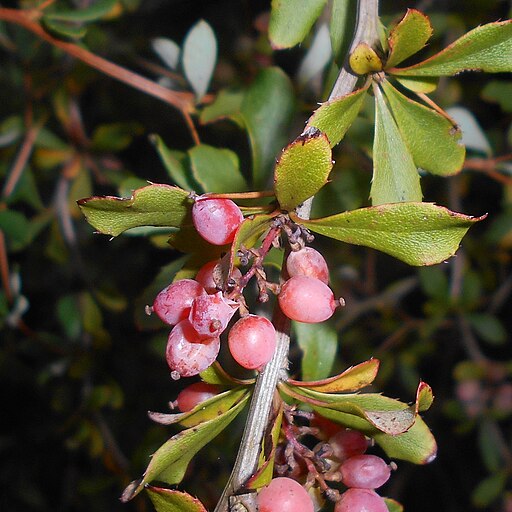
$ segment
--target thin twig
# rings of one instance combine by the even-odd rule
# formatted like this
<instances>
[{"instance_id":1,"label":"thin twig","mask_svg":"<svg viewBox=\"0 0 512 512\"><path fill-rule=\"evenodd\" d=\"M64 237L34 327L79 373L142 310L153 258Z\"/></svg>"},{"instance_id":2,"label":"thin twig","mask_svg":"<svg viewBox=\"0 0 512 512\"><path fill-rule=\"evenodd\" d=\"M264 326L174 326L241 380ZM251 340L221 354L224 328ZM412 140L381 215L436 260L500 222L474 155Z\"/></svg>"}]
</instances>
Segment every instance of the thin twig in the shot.
<instances>
[{"instance_id":1,"label":"thin twig","mask_svg":"<svg viewBox=\"0 0 512 512\"><path fill-rule=\"evenodd\" d=\"M0 272L2 284L8 303L11 304L13 301L13 296L10 284L9 264L4 233L0 228Z\"/></svg>"}]
</instances>

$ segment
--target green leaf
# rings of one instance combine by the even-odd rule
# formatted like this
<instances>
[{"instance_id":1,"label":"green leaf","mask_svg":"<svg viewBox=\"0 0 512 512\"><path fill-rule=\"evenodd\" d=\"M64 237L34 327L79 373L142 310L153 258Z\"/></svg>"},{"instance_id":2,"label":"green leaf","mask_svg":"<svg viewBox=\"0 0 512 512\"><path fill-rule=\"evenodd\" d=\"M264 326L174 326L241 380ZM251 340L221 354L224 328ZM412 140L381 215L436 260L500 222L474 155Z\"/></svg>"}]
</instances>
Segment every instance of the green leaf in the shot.
<instances>
[{"instance_id":1,"label":"green leaf","mask_svg":"<svg viewBox=\"0 0 512 512\"><path fill-rule=\"evenodd\" d=\"M375 131L373 149L373 176L370 194L373 205L422 200L422 194L419 175L411 154L408 149L378 87L375 87L376 110Z\"/></svg>"},{"instance_id":2,"label":"green leaf","mask_svg":"<svg viewBox=\"0 0 512 512\"><path fill-rule=\"evenodd\" d=\"M404 512L404 508L400 503L393 499L385 497L384 500L385 502L389 512Z\"/></svg>"},{"instance_id":3,"label":"green leaf","mask_svg":"<svg viewBox=\"0 0 512 512\"><path fill-rule=\"evenodd\" d=\"M297 381L289 378L286 383L296 386L313 389L314 391L326 393L337 393L351 391L355 391L372 384L377 375L380 363L378 359L371 359L349 368L340 374L332 377L321 380L313 381ZM304 326L304 324L297 323L296 325Z\"/></svg>"},{"instance_id":4,"label":"green leaf","mask_svg":"<svg viewBox=\"0 0 512 512\"><path fill-rule=\"evenodd\" d=\"M118 0L96 0L88 5L86 8L74 10L60 10L53 12L49 12L45 11L43 18L45 20L50 20L74 22L88 22L98 20L108 15L112 11Z\"/></svg>"},{"instance_id":5,"label":"green leaf","mask_svg":"<svg viewBox=\"0 0 512 512\"><path fill-rule=\"evenodd\" d=\"M202 124L206 124L223 119L235 117L236 122L236 115L240 113L242 104L244 97L244 91L236 90L222 89L211 104L205 106L201 112L199 120Z\"/></svg>"},{"instance_id":6,"label":"green leaf","mask_svg":"<svg viewBox=\"0 0 512 512\"><path fill-rule=\"evenodd\" d=\"M269 37L273 48L278 49L290 48L303 41L308 34L315 21L319 16L327 0L272 0L271 7L272 7L269 26Z\"/></svg>"},{"instance_id":7,"label":"green leaf","mask_svg":"<svg viewBox=\"0 0 512 512\"><path fill-rule=\"evenodd\" d=\"M348 51L356 20L356 0L333 0L332 5L330 23L331 48L335 59L343 58Z\"/></svg>"},{"instance_id":8,"label":"green leaf","mask_svg":"<svg viewBox=\"0 0 512 512\"><path fill-rule=\"evenodd\" d=\"M97 196L79 200L78 204L89 223L101 233L117 236L128 229L140 226L159 226L180 227L188 219L191 209L188 192L179 188L160 184L154 184L134 191L132 198L122 198L110 196Z\"/></svg>"},{"instance_id":9,"label":"green leaf","mask_svg":"<svg viewBox=\"0 0 512 512\"><path fill-rule=\"evenodd\" d=\"M112 151L117 152L122 150L129 146L134 136L140 134L142 131L142 127L136 123L112 123L98 126L94 131L92 138L92 149L96 151Z\"/></svg>"},{"instance_id":10,"label":"green leaf","mask_svg":"<svg viewBox=\"0 0 512 512\"><path fill-rule=\"evenodd\" d=\"M232 151L228 149L221 149L204 144L199 144L188 151L194 179L202 186L203 190L213 193L217 193L239 192L247 190L247 184L239 168L239 161L237 155Z\"/></svg>"},{"instance_id":11,"label":"green leaf","mask_svg":"<svg viewBox=\"0 0 512 512\"><path fill-rule=\"evenodd\" d=\"M242 103L240 118L247 130L251 146L253 169L253 188L260 189L267 185L269 174L279 151L285 144L288 127L291 121L295 103L292 84L286 74L280 68L272 67L261 71L247 92Z\"/></svg>"},{"instance_id":12,"label":"green leaf","mask_svg":"<svg viewBox=\"0 0 512 512\"><path fill-rule=\"evenodd\" d=\"M41 24L45 30L58 39L67 40L77 40L83 38L87 31L87 27L83 25L78 25L73 22L64 21L52 19L45 16L41 19Z\"/></svg>"},{"instance_id":13,"label":"green leaf","mask_svg":"<svg viewBox=\"0 0 512 512\"><path fill-rule=\"evenodd\" d=\"M212 365L202 372L201 371L200 376L202 381L210 384L217 385L232 387L238 385L244 385L246 386L254 384L254 379L250 379L244 380L237 379L228 374L220 365L218 361L215 361Z\"/></svg>"},{"instance_id":14,"label":"green leaf","mask_svg":"<svg viewBox=\"0 0 512 512\"><path fill-rule=\"evenodd\" d=\"M456 251L462 238L470 227L485 217L476 218L453 212L443 207L430 203L397 203L359 209L342 213L325 218L306 221L292 215L294 221L303 225L314 232L344 242L373 248L391 255L411 265L421 266L439 263L452 256Z\"/></svg>"},{"instance_id":15,"label":"green leaf","mask_svg":"<svg viewBox=\"0 0 512 512\"><path fill-rule=\"evenodd\" d=\"M479 71L491 73L512 71L512 19L501 22L496 22L477 27L460 38L440 52L426 60L412 66L404 68L394 68L388 72L398 76L433 77L454 75L463 71Z\"/></svg>"},{"instance_id":16,"label":"green leaf","mask_svg":"<svg viewBox=\"0 0 512 512\"><path fill-rule=\"evenodd\" d=\"M155 508L156 512L208 512L200 501L189 494L181 491L155 487L147 485L146 490Z\"/></svg>"},{"instance_id":17,"label":"green leaf","mask_svg":"<svg viewBox=\"0 0 512 512\"><path fill-rule=\"evenodd\" d=\"M427 383L421 381L418 386L416 396L416 414L419 412L423 412L429 409L433 403L434 397L432 389Z\"/></svg>"},{"instance_id":18,"label":"green leaf","mask_svg":"<svg viewBox=\"0 0 512 512\"><path fill-rule=\"evenodd\" d=\"M82 328L81 315L76 298L75 296L67 295L59 299L56 309L57 317L66 336L71 340L77 340L80 335Z\"/></svg>"},{"instance_id":19,"label":"green leaf","mask_svg":"<svg viewBox=\"0 0 512 512\"><path fill-rule=\"evenodd\" d=\"M386 98L389 102L391 109L401 135L411 153L415 166L437 175L446 176L454 174L460 171L463 165L465 157L465 149L460 140L462 135L460 128L435 111L408 98L395 89L389 82L386 81L382 84Z\"/></svg>"},{"instance_id":20,"label":"green leaf","mask_svg":"<svg viewBox=\"0 0 512 512\"><path fill-rule=\"evenodd\" d=\"M393 77L403 86L408 89L417 93L423 93L427 94L433 92L437 87L439 79L436 77Z\"/></svg>"},{"instance_id":21,"label":"green leaf","mask_svg":"<svg viewBox=\"0 0 512 512\"><path fill-rule=\"evenodd\" d=\"M485 468L490 472L497 472L506 462L503 455L500 442L497 438L496 433L496 425L492 422L494 421L484 417L478 426L478 442L479 450L483 460Z\"/></svg>"},{"instance_id":22,"label":"green leaf","mask_svg":"<svg viewBox=\"0 0 512 512\"><path fill-rule=\"evenodd\" d=\"M494 345L501 345L505 343L508 337L507 332L502 322L495 316L488 313L473 313L468 316L468 320L474 329L483 340Z\"/></svg>"},{"instance_id":23,"label":"green leaf","mask_svg":"<svg viewBox=\"0 0 512 512\"><path fill-rule=\"evenodd\" d=\"M130 500L140 492L146 484L154 480L159 480L168 484L178 483L182 480L188 465L195 454L227 427L246 405L248 397L227 412L213 419L192 428L183 431L172 437L154 453L148 466L142 478L131 483L122 494L121 501L126 502Z\"/></svg>"},{"instance_id":24,"label":"green leaf","mask_svg":"<svg viewBox=\"0 0 512 512\"><path fill-rule=\"evenodd\" d=\"M183 44L183 52L182 59L184 72L186 77L195 93L199 101L206 93L215 68L217 56L217 41L214 32L208 23L203 20L199 20L188 32Z\"/></svg>"},{"instance_id":25,"label":"green leaf","mask_svg":"<svg viewBox=\"0 0 512 512\"><path fill-rule=\"evenodd\" d=\"M307 127L315 127L326 134L332 147L340 142L349 128L356 118L362 106L368 87L366 86L342 97L323 103L313 114L308 122Z\"/></svg>"},{"instance_id":26,"label":"green leaf","mask_svg":"<svg viewBox=\"0 0 512 512\"><path fill-rule=\"evenodd\" d=\"M484 88L481 95L486 101L498 103L503 111L508 112L512 112L512 82L508 81L501 81L495 80L488 83Z\"/></svg>"},{"instance_id":27,"label":"green leaf","mask_svg":"<svg viewBox=\"0 0 512 512\"><path fill-rule=\"evenodd\" d=\"M274 217L273 215L257 215L244 219L237 231L233 243L231 244L230 253L231 253L230 260L231 265L235 265L237 258L237 253L242 246L248 249L254 247L261 236L269 227Z\"/></svg>"},{"instance_id":28,"label":"green leaf","mask_svg":"<svg viewBox=\"0 0 512 512\"><path fill-rule=\"evenodd\" d=\"M50 212L45 212L29 221L22 213L12 210L4 210L0 212L0 229L5 234L7 248L9 252L14 252L22 250L26 248L43 228L51 221Z\"/></svg>"},{"instance_id":29,"label":"green leaf","mask_svg":"<svg viewBox=\"0 0 512 512\"><path fill-rule=\"evenodd\" d=\"M414 9L408 9L405 15L396 26L392 29L388 38L389 54L385 68L390 68L395 66L422 49L430 38L432 34L433 30L428 17L422 13Z\"/></svg>"},{"instance_id":30,"label":"green leaf","mask_svg":"<svg viewBox=\"0 0 512 512\"><path fill-rule=\"evenodd\" d=\"M489 506L503 494L507 480L507 471L502 471L491 475L481 481L472 492L471 498L474 505L480 508L484 508Z\"/></svg>"},{"instance_id":31,"label":"green leaf","mask_svg":"<svg viewBox=\"0 0 512 512\"><path fill-rule=\"evenodd\" d=\"M313 195L325 185L333 164L329 140L325 134L316 129L312 129L297 138L284 149L276 164L274 178L275 193L281 207L285 210L291 210Z\"/></svg>"},{"instance_id":32,"label":"green leaf","mask_svg":"<svg viewBox=\"0 0 512 512\"><path fill-rule=\"evenodd\" d=\"M326 378L330 374L337 350L338 340L337 334L334 328L327 323L315 324L309 324L298 322L293 322L293 327L297 340L299 346L303 353L301 363L301 373L302 379L309 381L314 381Z\"/></svg>"}]
</instances>

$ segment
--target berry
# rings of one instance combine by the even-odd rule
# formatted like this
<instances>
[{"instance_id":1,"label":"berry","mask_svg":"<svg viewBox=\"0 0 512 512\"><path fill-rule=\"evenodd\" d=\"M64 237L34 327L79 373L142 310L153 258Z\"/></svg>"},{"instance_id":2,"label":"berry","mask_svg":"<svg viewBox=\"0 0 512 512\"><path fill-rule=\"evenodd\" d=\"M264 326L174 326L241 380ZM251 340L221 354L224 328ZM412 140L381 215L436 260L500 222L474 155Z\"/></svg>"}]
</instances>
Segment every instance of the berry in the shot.
<instances>
[{"instance_id":1,"label":"berry","mask_svg":"<svg viewBox=\"0 0 512 512\"><path fill-rule=\"evenodd\" d=\"M198 198L192 208L192 218L194 225L200 236L212 244L217 245L224 245L232 242L236 232L243 220L243 214L235 203L228 199Z\"/></svg>"},{"instance_id":2,"label":"berry","mask_svg":"<svg viewBox=\"0 0 512 512\"><path fill-rule=\"evenodd\" d=\"M332 291L328 286L318 279L306 276L294 276L284 283L278 296L279 304L284 314L291 319L301 322L308 323L316 323L324 321L331 317L335 310L337 305Z\"/></svg>"},{"instance_id":3,"label":"berry","mask_svg":"<svg viewBox=\"0 0 512 512\"><path fill-rule=\"evenodd\" d=\"M349 489L341 495L341 499L335 504L334 512L388 512L387 506L383 498L374 491L369 489L353 488Z\"/></svg>"},{"instance_id":4,"label":"berry","mask_svg":"<svg viewBox=\"0 0 512 512\"><path fill-rule=\"evenodd\" d=\"M195 376L210 366L215 360L218 354L220 347L220 339L217 337L203 338L197 334L188 320L181 320L171 331L168 340L166 351L166 356L167 362L173 374L183 377Z\"/></svg>"},{"instance_id":5,"label":"berry","mask_svg":"<svg viewBox=\"0 0 512 512\"><path fill-rule=\"evenodd\" d=\"M269 485L260 491L257 498L258 508L258 512L314 512L313 503L308 493L297 481L284 477L279 477L272 480Z\"/></svg>"},{"instance_id":6,"label":"berry","mask_svg":"<svg viewBox=\"0 0 512 512\"><path fill-rule=\"evenodd\" d=\"M203 286L208 294L212 294L215 293L221 289L223 278L221 264L221 260L214 260L203 265L198 272L195 279ZM236 267L234 267L231 273L231 277L236 281L242 277L240 270Z\"/></svg>"},{"instance_id":7,"label":"berry","mask_svg":"<svg viewBox=\"0 0 512 512\"><path fill-rule=\"evenodd\" d=\"M375 489L380 487L386 483L390 476L390 468L382 458L374 455L357 455L347 459L340 467L342 482L348 487L353 487L369 489Z\"/></svg>"},{"instance_id":8,"label":"berry","mask_svg":"<svg viewBox=\"0 0 512 512\"><path fill-rule=\"evenodd\" d=\"M276 344L276 333L274 327L270 321L263 317L255 315L248 315L239 319L230 330L228 336L228 343L231 354L236 361L243 367L249 369L258 369L270 361L275 350Z\"/></svg>"},{"instance_id":9,"label":"berry","mask_svg":"<svg viewBox=\"0 0 512 512\"><path fill-rule=\"evenodd\" d=\"M183 279L175 282L163 289L156 297L153 304L153 311L159 316L161 320L171 325L174 325L188 317L191 305L194 299L202 295L207 295L204 289L197 281L190 279Z\"/></svg>"},{"instance_id":10,"label":"berry","mask_svg":"<svg viewBox=\"0 0 512 512\"><path fill-rule=\"evenodd\" d=\"M318 279L327 285L329 281L329 270L326 261L320 253L311 247L305 247L299 250L291 252L288 257L286 264L287 271L290 277L301 275L312 277Z\"/></svg>"},{"instance_id":11,"label":"berry","mask_svg":"<svg viewBox=\"0 0 512 512\"><path fill-rule=\"evenodd\" d=\"M200 336L207 337L217 337L224 331L235 312L238 307L236 302L226 300L223 296L221 291L213 295L205 295L197 297L194 301L190 310L189 319L192 326Z\"/></svg>"},{"instance_id":12,"label":"berry","mask_svg":"<svg viewBox=\"0 0 512 512\"><path fill-rule=\"evenodd\" d=\"M217 395L219 390L216 386L203 382L197 382L183 389L178 395L176 400L179 409L183 412L187 412L195 408L199 404Z\"/></svg>"},{"instance_id":13,"label":"berry","mask_svg":"<svg viewBox=\"0 0 512 512\"><path fill-rule=\"evenodd\" d=\"M365 453L368 446L367 438L360 432L356 430L343 429L335 434L328 440L333 450L333 455L340 461L344 461L349 458L357 455L361 455Z\"/></svg>"}]
</instances>

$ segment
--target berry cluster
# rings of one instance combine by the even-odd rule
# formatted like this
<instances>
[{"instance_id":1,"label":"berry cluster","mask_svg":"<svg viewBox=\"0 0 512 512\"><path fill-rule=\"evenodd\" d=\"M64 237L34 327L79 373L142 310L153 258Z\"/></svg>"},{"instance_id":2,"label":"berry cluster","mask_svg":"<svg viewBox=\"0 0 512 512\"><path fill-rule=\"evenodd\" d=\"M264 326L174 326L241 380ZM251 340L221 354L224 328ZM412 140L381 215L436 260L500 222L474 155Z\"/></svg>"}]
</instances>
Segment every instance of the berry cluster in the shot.
<instances>
[{"instance_id":1,"label":"berry cluster","mask_svg":"<svg viewBox=\"0 0 512 512\"><path fill-rule=\"evenodd\" d=\"M225 258L206 263L198 272L194 279L181 279L169 285L158 294L148 313L154 312L166 323L173 326L168 339L166 358L173 378L194 376L206 369L215 361L220 349L220 337L238 310L241 318L230 328L227 341L231 355L244 369L259 370L271 359L276 347L276 334L273 324L265 317L252 314L248 311L243 295L244 289L252 277L256 279L259 290L259 301L264 302L269 299L268 290L277 294L280 308L287 317L300 322L315 323L330 318L339 304L328 285L329 273L326 261L318 251L304 245L311 238L309 234L280 215L271 225L260 248L239 251L240 262L252 265L243 276L238 267L231 267ZM232 243L243 220L243 213L233 201L223 198L196 197L192 210L192 218L195 229L202 238L215 245L224 245ZM263 267L263 261L271 246L278 245L281 233L287 234L291 249L286 261L286 268L289 278L281 285L268 282Z\"/></svg>"}]
</instances>

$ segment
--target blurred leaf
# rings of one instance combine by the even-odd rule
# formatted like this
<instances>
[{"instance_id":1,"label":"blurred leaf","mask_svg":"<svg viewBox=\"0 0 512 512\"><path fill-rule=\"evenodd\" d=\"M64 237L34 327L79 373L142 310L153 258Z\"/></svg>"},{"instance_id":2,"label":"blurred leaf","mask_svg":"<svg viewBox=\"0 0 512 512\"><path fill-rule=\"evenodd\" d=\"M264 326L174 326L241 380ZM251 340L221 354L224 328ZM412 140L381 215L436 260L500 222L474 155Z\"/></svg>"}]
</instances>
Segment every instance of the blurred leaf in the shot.
<instances>
[{"instance_id":1,"label":"blurred leaf","mask_svg":"<svg viewBox=\"0 0 512 512\"><path fill-rule=\"evenodd\" d=\"M216 193L241 192L247 190L247 184L239 168L239 163L238 156L232 151L228 149L221 149L204 144L200 144L195 146L188 151L193 175L195 179L202 187L202 189L210 193Z\"/></svg>"},{"instance_id":2,"label":"blurred leaf","mask_svg":"<svg viewBox=\"0 0 512 512\"><path fill-rule=\"evenodd\" d=\"M154 453L148 466L142 478L131 483L122 494L121 501L126 502L130 500L140 492L146 484L154 480L158 480L170 484L178 483L182 480L188 465L195 454L229 425L245 406L247 400L243 400L230 410L214 419L205 422L195 427L183 431L172 437Z\"/></svg>"},{"instance_id":3,"label":"blurred leaf","mask_svg":"<svg viewBox=\"0 0 512 512\"><path fill-rule=\"evenodd\" d=\"M10 116L2 120L0 124L0 148L8 147L21 139L25 130L23 120L21 116Z\"/></svg>"},{"instance_id":4,"label":"blurred leaf","mask_svg":"<svg viewBox=\"0 0 512 512\"><path fill-rule=\"evenodd\" d=\"M478 424L478 442L480 453L484 462L485 467L488 472L496 473L506 462L503 457L501 444L497 438L497 428L496 424L493 424L493 420L485 418Z\"/></svg>"},{"instance_id":5,"label":"blurred leaf","mask_svg":"<svg viewBox=\"0 0 512 512\"><path fill-rule=\"evenodd\" d=\"M420 284L424 292L431 297L440 300L448 300L449 290L448 278L441 268L437 267L432 267L430 268L423 268L419 269Z\"/></svg>"},{"instance_id":6,"label":"blurred leaf","mask_svg":"<svg viewBox=\"0 0 512 512\"><path fill-rule=\"evenodd\" d=\"M200 121L203 125L209 123L223 119L232 118L236 121L236 115L240 113L242 104L244 97L244 92L239 90L222 89L218 94L213 102L202 109L200 116Z\"/></svg>"},{"instance_id":7,"label":"blurred leaf","mask_svg":"<svg viewBox=\"0 0 512 512\"><path fill-rule=\"evenodd\" d=\"M393 499L385 497L384 500L385 502L389 512L403 512L404 508L400 503Z\"/></svg>"},{"instance_id":8,"label":"blurred leaf","mask_svg":"<svg viewBox=\"0 0 512 512\"><path fill-rule=\"evenodd\" d=\"M424 48L427 42L430 38L433 30L428 17L422 13L414 9L408 9L405 15L391 31L388 38L389 52L385 68L390 68L395 66Z\"/></svg>"},{"instance_id":9,"label":"blurred leaf","mask_svg":"<svg viewBox=\"0 0 512 512\"><path fill-rule=\"evenodd\" d=\"M152 48L169 69L174 70L176 69L179 61L180 51L179 45L170 39L161 37L152 39L151 44Z\"/></svg>"},{"instance_id":10,"label":"blurred leaf","mask_svg":"<svg viewBox=\"0 0 512 512\"><path fill-rule=\"evenodd\" d=\"M81 313L75 296L67 295L60 298L57 304L57 316L62 327L67 337L71 340L77 340L81 334L82 328Z\"/></svg>"},{"instance_id":11,"label":"blurred leaf","mask_svg":"<svg viewBox=\"0 0 512 512\"><path fill-rule=\"evenodd\" d=\"M355 24L356 8L356 4L355 0L333 0L331 10L330 26L329 26L331 41L332 52L336 60L344 57L349 48Z\"/></svg>"},{"instance_id":12,"label":"blurred leaf","mask_svg":"<svg viewBox=\"0 0 512 512\"><path fill-rule=\"evenodd\" d=\"M473 71L479 71L491 73L512 71L512 20L491 23L477 27L464 35L440 52L426 60L414 65L404 68L394 68L391 73L401 76L451 76L466 70Z\"/></svg>"},{"instance_id":13,"label":"blurred leaf","mask_svg":"<svg viewBox=\"0 0 512 512\"><path fill-rule=\"evenodd\" d=\"M326 183L333 164L329 141L324 133L314 129L297 138L284 149L276 164L274 178L274 185L276 196L282 208L289 211L293 209L320 190Z\"/></svg>"},{"instance_id":14,"label":"blurred leaf","mask_svg":"<svg viewBox=\"0 0 512 512\"><path fill-rule=\"evenodd\" d=\"M315 21L319 16L327 0L272 0L271 4L272 8L270 17L269 32L269 37L273 48L278 49L289 48L303 41L308 34Z\"/></svg>"},{"instance_id":15,"label":"blurred leaf","mask_svg":"<svg viewBox=\"0 0 512 512\"><path fill-rule=\"evenodd\" d=\"M493 80L486 85L482 91L481 96L488 101L498 103L503 111L508 112L512 112L512 83L509 81L503 81Z\"/></svg>"},{"instance_id":16,"label":"blurred leaf","mask_svg":"<svg viewBox=\"0 0 512 512\"><path fill-rule=\"evenodd\" d=\"M507 340L507 331L501 321L494 315L487 313L472 313L466 317L474 329L483 340L491 344L496 345L504 344Z\"/></svg>"},{"instance_id":17,"label":"blurred leaf","mask_svg":"<svg viewBox=\"0 0 512 512\"><path fill-rule=\"evenodd\" d=\"M481 508L485 508L489 506L502 495L505 489L507 478L507 472L502 471L491 475L481 481L472 492L471 499L475 506Z\"/></svg>"},{"instance_id":18,"label":"blurred leaf","mask_svg":"<svg viewBox=\"0 0 512 512\"><path fill-rule=\"evenodd\" d=\"M403 139L395 121L392 116L378 87L375 90L376 109L375 130L373 150L373 162L374 168L370 196L374 205L422 200L422 194L419 175L411 154Z\"/></svg>"},{"instance_id":19,"label":"blurred leaf","mask_svg":"<svg viewBox=\"0 0 512 512\"><path fill-rule=\"evenodd\" d=\"M344 242L373 248L391 255L411 265L430 265L444 261L455 253L463 236L472 225L482 219L460 214L430 203L396 203L354 210L323 218L306 221L292 215L294 221L303 225L314 232Z\"/></svg>"},{"instance_id":20,"label":"blurred leaf","mask_svg":"<svg viewBox=\"0 0 512 512\"><path fill-rule=\"evenodd\" d=\"M44 207L36 182L34 178L34 174L31 168L28 165L23 171L15 187L10 195L6 199L6 204L14 204L19 202L23 202L36 210L42 210Z\"/></svg>"},{"instance_id":21,"label":"blurred leaf","mask_svg":"<svg viewBox=\"0 0 512 512\"><path fill-rule=\"evenodd\" d=\"M196 95L198 102L206 93L214 71L217 57L217 41L214 33L208 22L201 20L193 26L187 34L183 44L182 62L185 75Z\"/></svg>"},{"instance_id":22,"label":"blurred leaf","mask_svg":"<svg viewBox=\"0 0 512 512\"><path fill-rule=\"evenodd\" d=\"M297 73L297 77L299 85L304 86L313 78L323 71L323 70L329 62L332 54L330 43L329 29L326 24L322 24L315 34L311 45L301 63Z\"/></svg>"},{"instance_id":23,"label":"blurred leaf","mask_svg":"<svg viewBox=\"0 0 512 512\"><path fill-rule=\"evenodd\" d=\"M6 238L7 249L14 252L19 251L27 247L36 233L36 224L28 220L23 214L13 210L4 210L0 212L0 230L2 230Z\"/></svg>"},{"instance_id":24,"label":"blurred leaf","mask_svg":"<svg viewBox=\"0 0 512 512\"><path fill-rule=\"evenodd\" d=\"M161 488L150 486L146 486L146 490L155 508L156 512L207 512L206 508L203 505L198 499L185 492L174 490Z\"/></svg>"},{"instance_id":25,"label":"blurred leaf","mask_svg":"<svg viewBox=\"0 0 512 512\"><path fill-rule=\"evenodd\" d=\"M88 3L87 8L70 10L60 9L54 12L46 11L43 16L43 20L67 21L72 22L87 22L99 20L112 12L118 0L97 0Z\"/></svg>"},{"instance_id":26,"label":"blurred leaf","mask_svg":"<svg viewBox=\"0 0 512 512\"><path fill-rule=\"evenodd\" d=\"M87 27L83 25L78 24L64 20L52 19L46 15L41 18L41 23L45 30L53 36L59 39L68 40L77 40L83 38L87 31Z\"/></svg>"},{"instance_id":27,"label":"blurred leaf","mask_svg":"<svg viewBox=\"0 0 512 512\"><path fill-rule=\"evenodd\" d=\"M303 380L308 381L314 381L326 378L330 374L333 363L334 363L338 344L338 337L336 332L332 326L327 323L315 324L309 324L298 322L293 322L293 329L297 338L297 342L303 354L301 361L301 375Z\"/></svg>"},{"instance_id":28,"label":"blurred leaf","mask_svg":"<svg viewBox=\"0 0 512 512\"><path fill-rule=\"evenodd\" d=\"M137 123L112 123L110 124L103 124L95 128L92 138L92 149L95 151L108 151L117 152L123 150L130 145L134 136L140 134L142 131L142 127Z\"/></svg>"},{"instance_id":29,"label":"blurred leaf","mask_svg":"<svg viewBox=\"0 0 512 512\"><path fill-rule=\"evenodd\" d=\"M485 134L474 115L468 110L462 107L450 107L446 112L455 120L462 130L462 138L459 142L469 149L482 152L489 156L492 156L492 150Z\"/></svg>"},{"instance_id":30,"label":"blurred leaf","mask_svg":"<svg viewBox=\"0 0 512 512\"><path fill-rule=\"evenodd\" d=\"M162 226L179 227L186 221L191 209L188 192L179 188L160 184L153 184L135 191L130 199L110 196L98 196L82 199L77 202L88 222L101 233L117 236L128 229L140 226Z\"/></svg>"},{"instance_id":31,"label":"blurred leaf","mask_svg":"<svg viewBox=\"0 0 512 512\"><path fill-rule=\"evenodd\" d=\"M382 84L386 98L389 102L400 133L412 156L415 166L437 175L446 176L459 172L463 165L465 157L465 149L460 140L462 135L458 126L454 125L447 119L435 111L412 100L403 95L386 80Z\"/></svg>"},{"instance_id":32,"label":"blurred leaf","mask_svg":"<svg viewBox=\"0 0 512 512\"><path fill-rule=\"evenodd\" d=\"M359 90L337 99L323 103L313 114L309 119L307 127L315 127L326 134L332 147L339 143L357 116L366 97L367 87L364 87Z\"/></svg>"},{"instance_id":33,"label":"blurred leaf","mask_svg":"<svg viewBox=\"0 0 512 512\"><path fill-rule=\"evenodd\" d=\"M246 127L250 141L253 165L253 181L252 186L256 189L266 187L272 166L279 151L284 145L288 128L294 109L294 96L292 84L287 76L280 68L272 67L261 71L246 93L242 103L240 118Z\"/></svg>"}]
</instances>

